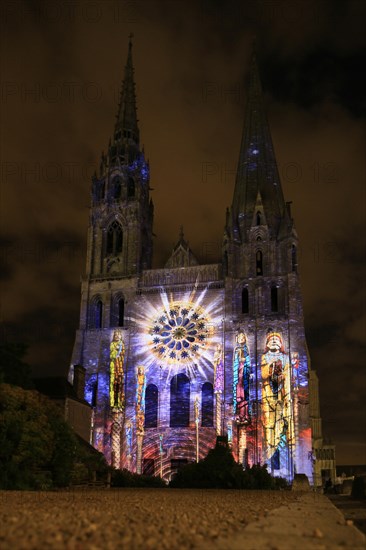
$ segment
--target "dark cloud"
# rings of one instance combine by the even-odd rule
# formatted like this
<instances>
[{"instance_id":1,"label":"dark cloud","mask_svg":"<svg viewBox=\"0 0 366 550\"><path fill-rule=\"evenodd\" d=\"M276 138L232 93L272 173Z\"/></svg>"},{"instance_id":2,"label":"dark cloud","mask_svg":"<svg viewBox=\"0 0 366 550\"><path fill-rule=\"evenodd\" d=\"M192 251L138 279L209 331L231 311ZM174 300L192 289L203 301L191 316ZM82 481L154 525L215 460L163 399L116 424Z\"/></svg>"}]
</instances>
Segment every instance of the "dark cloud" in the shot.
<instances>
[{"instance_id":1,"label":"dark cloud","mask_svg":"<svg viewBox=\"0 0 366 550\"><path fill-rule=\"evenodd\" d=\"M326 48L322 49L318 48L301 56L287 55L289 56L278 55L278 52L272 52L262 59L261 66L263 73L262 81L264 89L269 90L275 99L284 102L292 102L307 110L326 100L336 103L348 110L350 114L356 117L366 116L366 107L364 91L365 87L365 74L362 68L366 63L366 49L362 52L357 51L350 54L343 54L332 51Z\"/></svg>"},{"instance_id":2,"label":"dark cloud","mask_svg":"<svg viewBox=\"0 0 366 550\"><path fill-rule=\"evenodd\" d=\"M292 210L300 240L300 266L306 325L312 364L319 374L325 432L336 441L342 462L364 461L365 444L362 421L365 380L362 368L365 318L363 275L365 203L363 71L365 52L363 26L365 2L303 1L222 1L144 0L97 2L13 2L2 2L3 48L1 99L3 131L1 177L3 237L2 306L3 336L10 338L19 336L31 344L28 358L38 373L66 373L78 324L80 276L84 272L91 176L112 132L130 31L134 32L134 61L141 136L150 162L155 210L155 267L164 265L183 223L186 237L199 260L214 263L220 254L226 207L231 203L240 144L246 93L244 84L254 36L258 54L269 119L286 200L293 200Z\"/></svg>"},{"instance_id":3,"label":"dark cloud","mask_svg":"<svg viewBox=\"0 0 366 550\"><path fill-rule=\"evenodd\" d=\"M78 293L74 289L67 294L68 305L64 307L51 305L42 307L34 306L31 311L22 313L21 319L17 319L3 324L1 328L1 338L6 341L23 342L28 345L27 361L32 365L34 374L38 376L62 375L66 376L70 362L70 325L78 326L78 312L72 307L71 299L78 300Z\"/></svg>"}]
</instances>

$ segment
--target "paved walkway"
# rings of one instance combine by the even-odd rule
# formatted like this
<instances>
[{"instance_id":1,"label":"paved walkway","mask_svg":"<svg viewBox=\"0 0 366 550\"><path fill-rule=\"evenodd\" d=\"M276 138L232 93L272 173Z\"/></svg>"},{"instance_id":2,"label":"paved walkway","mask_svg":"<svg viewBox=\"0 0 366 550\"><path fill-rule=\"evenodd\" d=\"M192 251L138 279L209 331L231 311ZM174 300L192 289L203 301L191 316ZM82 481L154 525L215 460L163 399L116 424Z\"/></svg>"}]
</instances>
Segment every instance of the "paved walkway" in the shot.
<instances>
[{"instance_id":1,"label":"paved walkway","mask_svg":"<svg viewBox=\"0 0 366 550\"><path fill-rule=\"evenodd\" d=\"M310 492L302 493L287 491L245 491L145 489L114 489L61 492L36 492L0 491L0 550L181 550L311 550L343 550L348 547L357 550L366 550L366 538L351 522L347 522L327 497Z\"/></svg>"},{"instance_id":2,"label":"paved walkway","mask_svg":"<svg viewBox=\"0 0 366 550\"><path fill-rule=\"evenodd\" d=\"M279 550L333 550L349 548L356 550L366 550L366 536L354 526L352 520L347 520L341 512L331 502L327 497L314 493L302 494L298 503L292 503L274 510L265 518L258 522L250 523L241 534L229 539L223 543L218 544L216 548L235 550L260 550L264 549ZM366 516L365 508L362 515Z\"/></svg>"}]
</instances>

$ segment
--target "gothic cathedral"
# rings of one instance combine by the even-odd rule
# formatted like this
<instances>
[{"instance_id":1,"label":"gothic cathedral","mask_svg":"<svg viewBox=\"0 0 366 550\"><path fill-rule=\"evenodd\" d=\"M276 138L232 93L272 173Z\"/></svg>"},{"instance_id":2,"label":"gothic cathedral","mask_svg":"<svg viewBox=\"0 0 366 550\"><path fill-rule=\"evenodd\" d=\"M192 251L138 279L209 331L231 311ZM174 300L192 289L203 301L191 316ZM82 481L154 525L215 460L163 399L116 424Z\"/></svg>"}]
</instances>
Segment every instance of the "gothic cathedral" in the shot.
<instances>
[{"instance_id":1,"label":"gothic cathedral","mask_svg":"<svg viewBox=\"0 0 366 550\"><path fill-rule=\"evenodd\" d=\"M270 473L292 480L295 473L305 473L311 481L313 477L312 433L309 400L310 367L306 344L297 260L298 241L289 205L284 199L269 128L265 114L256 58L252 57L245 119L232 205L227 211L222 243L222 261L216 264L200 265L187 243L182 232L164 267L152 270L153 204L149 194L149 165L141 148L137 117L132 50L130 42L115 127L106 155L102 154L99 172L93 178L88 237L86 274L82 282L80 324L76 334L70 374L72 380L74 365L83 365L86 375L85 398L93 406L92 444L103 453L112 465L139 473L159 475L168 480L181 464L201 460L215 444L217 436L225 436L236 459L245 466L257 463L266 464Z\"/></svg>"}]
</instances>

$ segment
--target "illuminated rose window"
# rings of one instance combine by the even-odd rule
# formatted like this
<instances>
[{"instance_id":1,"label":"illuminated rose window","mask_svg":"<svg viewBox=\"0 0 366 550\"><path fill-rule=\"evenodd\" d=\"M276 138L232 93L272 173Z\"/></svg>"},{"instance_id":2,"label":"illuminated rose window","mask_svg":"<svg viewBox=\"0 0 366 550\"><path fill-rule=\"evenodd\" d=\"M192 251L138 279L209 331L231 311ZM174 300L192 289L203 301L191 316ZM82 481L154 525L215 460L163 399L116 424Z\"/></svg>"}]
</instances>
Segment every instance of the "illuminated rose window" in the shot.
<instances>
[{"instance_id":1,"label":"illuminated rose window","mask_svg":"<svg viewBox=\"0 0 366 550\"><path fill-rule=\"evenodd\" d=\"M171 303L168 311L162 312L155 320L150 331L152 351L161 359L171 362L189 363L196 359L206 344L209 331L208 326L208 319L203 309L199 306L189 303Z\"/></svg>"}]
</instances>

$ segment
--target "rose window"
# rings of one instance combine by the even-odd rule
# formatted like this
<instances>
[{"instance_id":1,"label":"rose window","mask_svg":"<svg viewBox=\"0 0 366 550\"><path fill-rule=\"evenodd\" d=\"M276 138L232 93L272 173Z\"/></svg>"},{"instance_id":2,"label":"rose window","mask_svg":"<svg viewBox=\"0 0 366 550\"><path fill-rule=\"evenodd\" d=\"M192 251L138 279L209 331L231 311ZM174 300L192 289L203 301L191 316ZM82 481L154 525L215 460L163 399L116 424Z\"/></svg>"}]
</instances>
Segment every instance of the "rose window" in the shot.
<instances>
[{"instance_id":1,"label":"rose window","mask_svg":"<svg viewBox=\"0 0 366 550\"><path fill-rule=\"evenodd\" d=\"M161 360L166 360L170 362L188 363L197 359L201 351L205 348L209 332L207 316L201 307L190 303L171 303L168 311L163 311L154 321L150 330L151 342L151 348L155 355Z\"/></svg>"}]
</instances>

